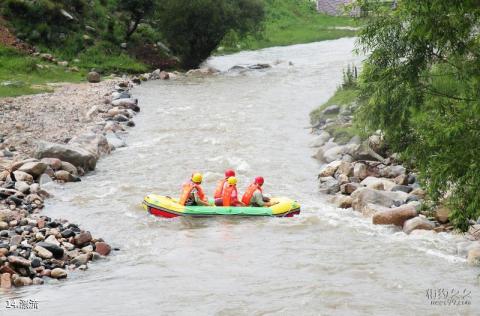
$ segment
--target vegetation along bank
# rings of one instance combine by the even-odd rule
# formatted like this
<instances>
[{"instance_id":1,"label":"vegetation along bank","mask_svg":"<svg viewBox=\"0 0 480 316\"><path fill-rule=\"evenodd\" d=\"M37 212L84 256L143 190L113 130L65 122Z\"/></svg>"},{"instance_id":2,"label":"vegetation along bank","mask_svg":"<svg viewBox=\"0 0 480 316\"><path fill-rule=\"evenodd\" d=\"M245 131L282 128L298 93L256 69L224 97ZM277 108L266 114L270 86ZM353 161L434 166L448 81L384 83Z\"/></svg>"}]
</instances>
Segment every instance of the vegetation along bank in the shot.
<instances>
[{"instance_id":1,"label":"vegetation along bank","mask_svg":"<svg viewBox=\"0 0 480 316\"><path fill-rule=\"evenodd\" d=\"M407 233L433 230L437 232L455 230L466 232L468 242L459 246L458 253L473 264L480 264L480 185L478 172L480 107L479 82L478 29L480 12L478 6L469 2L460 7L443 0L429 5L407 0L398 2L397 8L393 10L375 2L359 1L369 13L359 38L360 48L369 54L357 79L355 66L345 70L343 84L329 101L311 113L312 125L317 137L313 145L319 149L315 156L327 164L320 172L319 178L323 192L336 194L335 201L339 207L350 207L372 217L373 224L392 224L400 226ZM442 32L447 29L456 29L456 33Z\"/></svg>"}]
</instances>

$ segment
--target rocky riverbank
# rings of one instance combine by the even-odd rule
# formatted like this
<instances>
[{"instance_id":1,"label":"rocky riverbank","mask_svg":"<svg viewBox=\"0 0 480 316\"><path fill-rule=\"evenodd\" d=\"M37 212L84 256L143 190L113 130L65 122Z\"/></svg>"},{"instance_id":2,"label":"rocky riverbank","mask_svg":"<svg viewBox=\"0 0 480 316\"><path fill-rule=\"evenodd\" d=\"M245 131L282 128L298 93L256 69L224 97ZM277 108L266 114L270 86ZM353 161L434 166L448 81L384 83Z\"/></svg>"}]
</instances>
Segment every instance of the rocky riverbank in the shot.
<instances>
[{"instance_id":1,"label":"rocky riverbank","mask_svg":"<svg viewBox=\"0 0 480 316\"><path fill-rule=\"evenodd\" d=\"M94 169L98 159L117 148L125 146L125 137L129 127L135 126L133 118L140 110L137 99L132 98L130 91L134 84L140 84L142 80L169 79L169 73L157 71L138 78L119 78L93 84L67 84L58 88L55 93L4 99L0 100L0 288L7 289L13 286L37 285L49 280L66 278L71 270L87 270L89 262L98 260L111 253L112 247L100 238L92 237L90 232L64 219L53 219L41 214L45 199L49 197L48 183L55 181L59 183L81 181L81 176ZM89 74L89 81L100 81L90 77L96 74Z\"/></svg>"},{"instance_id":2,"label":"rocky riverbank","mask_svg":"<svg viewBox=\"0 0 480 316\"><path fill-rule=\"evenodd\" d=\"M323 163L318 175L320 191L326 194L332 195L331 202L340 208L350 208L372 219L372 223L376 225L395 225L406 234L421 234L428 230L436 233L447 232L453 232L453 227L449 222L450 210L444 206L438 206L433 209L428 209L424 203L428 198L418 181L414 170L410 170L401 164L396 154L389 152L380 130L363 140L358 134L346 140L344 130L351 130L355 103L345 105L334 105L316 110L315 116L317 120L313 125L312 132L316 135L311 145L316 151L314 157ZM476 223L472 222L469 231L465 235L465 241L457 244L457 255L466 258L471 265L480 265L480 220ZM337 137L331 135L341 135Z\"/></svg>"}]
</instances>

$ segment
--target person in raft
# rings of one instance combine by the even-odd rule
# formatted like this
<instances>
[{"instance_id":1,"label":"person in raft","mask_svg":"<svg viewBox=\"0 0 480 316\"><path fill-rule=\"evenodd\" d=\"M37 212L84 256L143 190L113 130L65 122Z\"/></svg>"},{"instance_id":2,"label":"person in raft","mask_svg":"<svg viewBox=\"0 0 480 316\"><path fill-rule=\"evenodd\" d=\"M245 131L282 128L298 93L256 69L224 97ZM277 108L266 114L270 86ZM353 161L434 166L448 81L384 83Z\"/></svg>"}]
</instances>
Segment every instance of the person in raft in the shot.
<instances>
[{"instance_id":1,"label":"person in raft","mask_svg":"<svg viewBox=\"0 0 480 316\"><path fill-rule=\"evenodd\" d=\"M247 206L260 207L268 207L274 205L279 203L277 202L272 202L267 198L263 196L262 187L264 183L264 178L259 176L255 178L254 182L247 188L242 198L242 202Z\"/></svg>"},{"instance_id":2,"label":"person in raft","mask_svg":"<svg viewBox=\"0 0 480 316\"><path fill-rule=\"evenodd\" d=\"M236 177L229 177L227 180L228 186L224 188L222 197L223 205L224 206L245 206L245 204L238 200L238 192L236 187L237 181Z\"/></svg>"},{"instance_id":3,"label":"person in raft","mask_svg":"<svg viewBox=\"0 0 480 316\"><path fill-rule=\"evenodd\" d=\"M202 181L203 177L201 173L193 173L191 179L191 180L183 185L183 190L178 204L189 206L209 206L208 200L201 186Z\"/></svg>"},{"instance_id":4,"label":"person in raft","mask_svg":"<svg viewBox=\"0 0 480 316\"><path fill-rule=\"evenodd\" d=\"M226 174L225 175L224 179L220 180L217 185L216 189L214 193L215 205L220 206L224 205L223 204L222 199L224 190L228 185L227 179L230 177L235 177L235 171L231 169L227 169L224 174Z\"/></svg>"}]
</instances>

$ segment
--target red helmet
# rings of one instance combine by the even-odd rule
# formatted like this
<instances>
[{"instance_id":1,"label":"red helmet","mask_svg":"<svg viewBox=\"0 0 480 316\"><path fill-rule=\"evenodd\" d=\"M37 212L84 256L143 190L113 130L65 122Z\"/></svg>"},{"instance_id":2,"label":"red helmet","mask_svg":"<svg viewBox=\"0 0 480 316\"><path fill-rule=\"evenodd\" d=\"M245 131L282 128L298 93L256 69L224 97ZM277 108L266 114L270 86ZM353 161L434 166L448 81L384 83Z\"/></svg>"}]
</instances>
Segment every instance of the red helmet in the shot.
<instances>
[{"instance_id":1,"label":"red helmet","mask_svg":"<svg viewBox=\"0 0 480 316\"><path fill-rule=\"evenodd\" d=\"M258 177L256 177L254 183L255 181L255 184L263 185L264 183L264 178L260 176Z\"/></svg>"},{"instance_id":2,"label":"red helmet","mask_svg":"<svg viewBox=\"0 0 480 316\"><path fill-rule=\"evenodd\" d=\"M225 172L225 178L234 177L235 175L235 171L231 169L227 169Z\"/></svg>"}]
</instances>

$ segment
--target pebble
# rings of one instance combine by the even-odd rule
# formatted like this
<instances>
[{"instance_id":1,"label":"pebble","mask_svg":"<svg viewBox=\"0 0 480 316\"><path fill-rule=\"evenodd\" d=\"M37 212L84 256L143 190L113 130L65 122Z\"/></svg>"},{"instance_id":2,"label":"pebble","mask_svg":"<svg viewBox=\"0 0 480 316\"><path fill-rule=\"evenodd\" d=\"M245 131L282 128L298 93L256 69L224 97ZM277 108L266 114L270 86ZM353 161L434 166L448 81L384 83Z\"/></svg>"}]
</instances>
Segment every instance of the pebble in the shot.
<instances>
[{"instance_id":1,"label":"pebble","mask_svg":"<svg viewBox=\"0 0 480 316\"><path fill-rule=\"evenodd\" d=\"M92 237L89 231L84 231L82 232L76 236L75 235L74 241L75 245L79 246L83 246L84 245L92 240Z\"/></svg>"},{"instance_id":2,"label":"pebble","mask_svg":"<svg viewBox=\"0 0 480 316\"><path fill-rule=\"evenodd\" d=\"M67 273L64 269L58 268L54 268L56 269L51 270L50 276L53 278L58 279L65 278L67 277Z\"/></svg>"},{"instance_id":3,"label":"pebble","mask_svg":"<svg viewBox=\"0 0 480 316\"><path fill-rule=\"evenodd\" d=\"M107 256L111 251L111 246L104 242L96 242L95 245L95 251L101 255L103 256Z\"/></svg>"},{"instance_id":4,"label":"pebble","mask_svg":"<svg viewBox=\"0 0 480 316\"><path fill-rule=\"evenodd\" d=\"M44 259L51 259L53 256L52 252L42 247L43 246L36 245L34 249L38 256Z\"/></svg>"},{"instance_id":5,"label":"pebble","mask_svg":"<svg viewBox=\"0 0 480 316\"><path fill-rule=\"evenodd\" d=\"M22 286L26 286L34 284L33 283L32 279L31 279L28 277L18 277L13 280L14 285L18 287Z\"/></svg>"}]
</instances>

